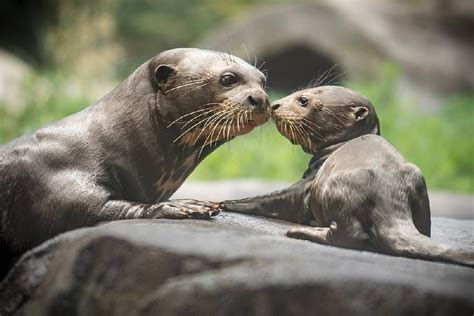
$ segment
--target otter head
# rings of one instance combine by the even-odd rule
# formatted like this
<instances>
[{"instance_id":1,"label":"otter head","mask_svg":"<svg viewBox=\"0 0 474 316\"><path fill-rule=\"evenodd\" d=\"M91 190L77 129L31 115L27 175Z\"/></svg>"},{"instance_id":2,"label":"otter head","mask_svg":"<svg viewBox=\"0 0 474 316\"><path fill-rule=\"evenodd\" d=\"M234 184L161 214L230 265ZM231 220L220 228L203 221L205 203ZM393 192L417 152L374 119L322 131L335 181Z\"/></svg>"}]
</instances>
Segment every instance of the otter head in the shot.
<instances>
[{"instance_id":1,"label":"otter head","mask_svg":"<svg viewBox=\"0 0 474 316\"><path fill-rule=\"evenodd\" d=\"M268 114L269 99L264 89L266 79L263 73L256 68L239 58L228 54L206 50L187 48L182 48L165 51L151 60L149 68L154 79L155 87L160 119L167 125L168 130L173 137L172 141L187 147L202 149L207 146L214 148L238 135L246 133L267 120Z\"/></svg>"},{"instance_id":2,"label":"otter head","mask_svg":"<svg viewBox=\"0 0 474 316\"><path fill-rule=\"evenodd\" d=\"M279 131L294 144L299 144L307 152L313 154L325 147L341 143L365 134L380 134L379 123L374 107L366 98L347 88L336 86L322 86L298 91L271 104L271 115Z\"/></svg>"}]
</instances>

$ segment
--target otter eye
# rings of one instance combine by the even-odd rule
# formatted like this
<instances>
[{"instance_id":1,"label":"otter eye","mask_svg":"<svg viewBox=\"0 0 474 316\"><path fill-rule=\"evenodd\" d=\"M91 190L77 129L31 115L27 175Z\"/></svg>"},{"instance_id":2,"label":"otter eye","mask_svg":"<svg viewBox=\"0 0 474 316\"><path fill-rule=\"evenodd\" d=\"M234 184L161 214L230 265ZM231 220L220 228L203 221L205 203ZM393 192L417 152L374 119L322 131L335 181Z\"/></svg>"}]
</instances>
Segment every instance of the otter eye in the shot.
<instances>
[{"instance_id":1,"label":"otter eye","mask_svg":"<svg viewBox=\"0 0 474 316\"><path fill-rule=\"evenodd\" d=\"M298 104L303 107L306 107L309 101L306 97L303 96L298 99Z\"/></svg>"},{"instance_id":2,"label":"otter eye","mask_svg":"<svg viewBox=\"0 0 474 316\"><path fill-rule=\"evenodd\" d=\"M238 79L236 75L232 73L225 73L221 76L220 83L224 86L229 87L236 84L238 81Z\"/></svg>"}]
</instances>

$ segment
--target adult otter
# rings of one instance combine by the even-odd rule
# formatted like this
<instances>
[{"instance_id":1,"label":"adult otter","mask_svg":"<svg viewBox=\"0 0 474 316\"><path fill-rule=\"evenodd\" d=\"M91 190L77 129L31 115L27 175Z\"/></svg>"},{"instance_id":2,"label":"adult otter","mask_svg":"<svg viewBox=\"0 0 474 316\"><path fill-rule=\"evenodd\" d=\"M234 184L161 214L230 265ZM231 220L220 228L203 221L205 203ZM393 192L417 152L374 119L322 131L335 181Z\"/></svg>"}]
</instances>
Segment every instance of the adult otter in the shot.
<instances>
[{"instance_id":1,"label":"adult otter","mask_svg":"<svg viewBox=\"0 0 474 316\"><path fill-rule=\"evenodd\" d=\"M224 201L221 205L222 210L280 218L317 227L301 227L290 229L286 235L290 237L308 240L324 244L359 249L373 250L394 255L474 265L474 254L437 243L430 238L430 206L424 178L417 167L405 161L395 148L379 135L379 123L374 108L368 100L349 89L332 85L299 91L272 104L272 116L279 131L293 143L298 144L313 157L303 179L286 189L264 196L234 201Z\"/></svg>"},{"instance_id":2,"label":"adult otter","mask_svg":"<svg viewBox=\"0 0 474 316\"><path fill-rule=\"evenodd\" d=\"M263 88L265 77L260 71L239 58L224 53L196 49L184 48L165 51L141 65L134 73L98 102L82 111L38 130L31 135L20 138L0 148L0 244L2 263L6 264L6 259L23 252L56 234L75 228L93 225L102 221L142 218L209 218L219 211L214 203L188 200L167 201L202 159L220 145L238 135L246 133L267 120L268 98Z\"/></svg>"}]
</instances>

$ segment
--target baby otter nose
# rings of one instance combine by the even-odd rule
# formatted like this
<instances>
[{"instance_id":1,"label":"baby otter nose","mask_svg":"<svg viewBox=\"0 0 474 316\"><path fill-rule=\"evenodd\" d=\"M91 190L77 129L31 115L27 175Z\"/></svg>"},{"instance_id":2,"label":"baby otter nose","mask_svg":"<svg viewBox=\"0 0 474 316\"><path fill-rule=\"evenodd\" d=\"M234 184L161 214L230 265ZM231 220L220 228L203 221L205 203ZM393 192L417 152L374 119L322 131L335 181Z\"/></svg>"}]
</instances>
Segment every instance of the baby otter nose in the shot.
<instances>
[{"instance_id":1,"label":"baby otter nose","mask_svg":"<svg viewBox=\"0 0 474 316\"><path fill-rule=\"evenodd\" d=\"M266 94L260 93L253 93L249 95L248 94L247 100L252 106L259 107L268 106L269 102L268 96Z\"/></svg>"},{"instance_id":2,"label":"baby otter nose","mask_svg":"<svg viewBox=\"0 0 474 316\"><path fill-rule=\"evenodd\" d=\"M274 111L278 109L281 105L280 103L273 103L271 106L272 111Z\"/></svg>"}]
</instances>

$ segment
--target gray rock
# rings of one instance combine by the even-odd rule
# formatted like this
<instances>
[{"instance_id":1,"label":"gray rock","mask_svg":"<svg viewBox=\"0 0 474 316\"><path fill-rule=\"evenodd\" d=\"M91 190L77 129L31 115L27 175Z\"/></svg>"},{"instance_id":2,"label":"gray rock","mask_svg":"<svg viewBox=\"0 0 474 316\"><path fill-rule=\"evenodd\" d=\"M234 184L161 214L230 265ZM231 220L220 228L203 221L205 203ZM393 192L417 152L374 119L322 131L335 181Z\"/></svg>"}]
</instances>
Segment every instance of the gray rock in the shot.
<instances>
[{"instance_id":1,"label":"gray rock","mask_svg":"<svg viewBox=\"0 0 474 316\"><path fill-rule=\"evenodd\" d=\"M322 315L412 315L419 314L442 315L471 315L474 310L474 270L466 267L337 248L287 238L283 236L291 223L236 214L226 213L211 221L143 220L113 222L91 228L80 229L66 233L39 246L23 256L0 285L1 315L13 312L28 315L158 315L281 315L315 314ZM433 239L474 250L473 237L474 221L433 218Z\"/></svg>"}]
</instances>

